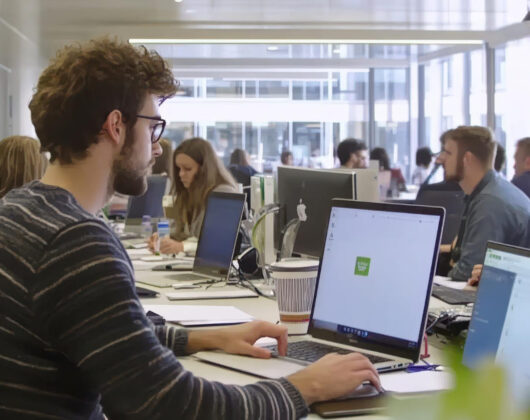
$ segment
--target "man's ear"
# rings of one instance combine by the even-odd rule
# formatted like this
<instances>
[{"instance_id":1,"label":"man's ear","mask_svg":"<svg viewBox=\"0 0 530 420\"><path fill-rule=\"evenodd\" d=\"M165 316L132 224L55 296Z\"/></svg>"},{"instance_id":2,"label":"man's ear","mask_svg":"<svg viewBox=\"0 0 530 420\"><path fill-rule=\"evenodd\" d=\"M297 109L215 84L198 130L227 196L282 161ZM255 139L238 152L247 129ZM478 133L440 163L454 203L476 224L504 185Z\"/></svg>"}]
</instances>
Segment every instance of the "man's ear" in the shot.
<instances>
[{"instance_id":1,"label":"man's ear","mask_svg":"<svg viewBox=\"0 0 530 420\"><path fill-rule=\"evenodd\" d=\"M463 162L464 166L468 167L469 166L472 161L473 163L474 156L470 151L466 151L463 155Z\"/></svg>"},{"instance_id":2,"label":"man's ear","mask_svg":"<svg viewBox=\"0 0 530 420\"><path fill-rule=\"evenodd\" d=\"M101 130L100 135L106 135L113 144L118 145L123 141L125 135L125 125L121 111L115 109L108 114L105 120Z\"/></svg>"}]
</instances>

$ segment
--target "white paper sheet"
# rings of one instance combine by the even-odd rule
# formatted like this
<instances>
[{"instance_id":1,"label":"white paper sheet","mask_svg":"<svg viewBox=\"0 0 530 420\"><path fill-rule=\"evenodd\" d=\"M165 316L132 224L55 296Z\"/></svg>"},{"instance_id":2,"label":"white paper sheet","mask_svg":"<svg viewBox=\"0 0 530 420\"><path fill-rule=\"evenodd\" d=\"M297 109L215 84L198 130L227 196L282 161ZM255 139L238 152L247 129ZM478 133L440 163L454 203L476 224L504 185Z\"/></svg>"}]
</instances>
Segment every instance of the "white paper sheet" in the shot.
<instances>
[{"instance_id":1,"label":"white paper sheet","mask_svg":"<svg viewBox=\"0 0 530 420\"><path fill-rule=\"evenodd\" d=\"M208 299L217 299L240 298L257 297L256 293L250 290L232 290L212 291L208 291L203 290L199 291L186 291L178 292L166 293L167 298L171 300L185 300Z\"/></svg>"},{"instance_id":2,"label":"white paper sheet","mask_svg":"<svg viewBox=\"0 0 530 420\"><path fill-rule=\"evenodd\" d=\"M151 311L165 318L166 321L179 323L183 325L207 325L230 324L240 323L252 321L253 317L233 306L217 306L195 305L144 305L145 312Z\"/></svg>"},{"instance_id":3,"label":"white paper sheet","mask_svg":"<svg viewBox=\"0 0 530 420\"><path fill-rule=\"evenodd\" d=\"M436 284L454 289L460 290L464 289L467 284L467 282L455 281L450 280L450 278L448 277L439 276L435 276L433 281Z\"/></svg>"},{"instance_id":4,"label":"white paper sheet","mask_svg":"<svg viewBox=\"0 0 530 420\"><path fill-rule=\"evenodd\" d=\"M453 385L453 377L451 373L446 371L425 371L410 373L403 371L396 372L380 374L380 378L381 384L386 391L390 391L398 393L416 393L440 391L450 389Z\"/></svg>"}]
</instances>

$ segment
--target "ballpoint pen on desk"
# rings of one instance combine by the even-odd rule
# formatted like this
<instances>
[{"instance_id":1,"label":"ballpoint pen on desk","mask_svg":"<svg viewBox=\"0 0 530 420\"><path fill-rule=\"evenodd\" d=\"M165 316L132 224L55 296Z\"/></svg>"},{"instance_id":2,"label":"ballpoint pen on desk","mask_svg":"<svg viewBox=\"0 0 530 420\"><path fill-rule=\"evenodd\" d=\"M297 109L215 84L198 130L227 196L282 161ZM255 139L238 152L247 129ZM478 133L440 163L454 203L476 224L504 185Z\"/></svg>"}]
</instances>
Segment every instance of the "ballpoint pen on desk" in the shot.
<instances>
[{"instance_id":1,"label":"ballpoint pen on desk","mask_svg":"<svg viewBox=\"0 0 530 420\"><path fill-rule=\"evenodd\" d=\"M424 364L420 365L421 364L412 364L407 367L406 371L410 373L425 371L439 371L443 370L443 366L436 364L431 364L426 361L423 359L421 359Z\"/></svg>"}]
</instances>

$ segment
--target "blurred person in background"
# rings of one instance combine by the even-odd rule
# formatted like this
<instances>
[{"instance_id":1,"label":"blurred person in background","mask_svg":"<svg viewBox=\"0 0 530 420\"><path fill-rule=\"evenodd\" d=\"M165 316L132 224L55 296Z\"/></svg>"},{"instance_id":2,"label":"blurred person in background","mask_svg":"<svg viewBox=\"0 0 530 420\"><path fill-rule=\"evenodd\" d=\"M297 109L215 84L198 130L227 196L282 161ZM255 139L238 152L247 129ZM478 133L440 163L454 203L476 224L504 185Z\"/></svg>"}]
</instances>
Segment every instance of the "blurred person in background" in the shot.
<instances>
[{"instance_id":1,"label":"blurred person in background","mask_svg":"<svg viewBox=\"0 0 530 420\"><path fill-rule=\"evenodd\" d=\"M198 137L183 141L173 152L172 161L172 180L171 193L173 197L173 206L166 209L166 216L174 221L174 225L171 230L170 237L160 238L160 252L164 254L176 254L183 252L190 254L195 253L204 215L207 198L210 192L237 192L236 183L216 154L210 142ZM148 246L151 251L155 252L155 245L158 240L158 236L155 232L148 241Z\"/></svg>"},{"instance_id":2,"label":"blurred person in background","mask_svg":"<svg viewBox=\"0 0 530 420\"><path fill-rule=\"evenodd\" d=\"M433 155L432 150L428 147L423 147L416 150L416 167L412 175L412 184L417 185L422 185L426 180L429 175L431 163Z\"/></svg>"},{"instance_id":3,"label":"blurred person in background","mask_svg":"<svg viewBox=\"0 0 530 420\"><path fill-rule=\"evenodd\" d=\"M368 167L368 150L366 144L362 141L352 138L348 138L339 143L337 150L337 156L340 162L340 168L345 169L362 169Z\"/></svg>"},{"instance_id":4,"label":"blurred person in background","mask_svg":"<svg viewBox=\"0 0 530 420\"><path fill-rule=\"evenodd\" d=\"M512 183L524 192L530 198L530 136L522 139L517 142L516 151L514 157L514 168L515 174Z\"/></svg>"},{"instance_id":5,"label":"blurred person in background","mask_svg":"<svg viewBox=\"0 0 530 420\"><path fill-rule=\"evenodd\" d=\"M294 160L292 152L290 150L284 149L281 154L281 164L287 166L293 166L294 164Z\"/></svg>"},{"instance_id":6,"label":"blurred person in background","mask_svg":"<svg viewBox=\"0 0 530 420\"><path fill-rule=\"evenodd\" d=\"M39 141L33 138L24 136L10 136L0 141L0 199L12 189L17 188L33 180L40 179L43 175L47 166L48 161L44 154L40 150L40 145Z\"/></svg>"}]
</instances>

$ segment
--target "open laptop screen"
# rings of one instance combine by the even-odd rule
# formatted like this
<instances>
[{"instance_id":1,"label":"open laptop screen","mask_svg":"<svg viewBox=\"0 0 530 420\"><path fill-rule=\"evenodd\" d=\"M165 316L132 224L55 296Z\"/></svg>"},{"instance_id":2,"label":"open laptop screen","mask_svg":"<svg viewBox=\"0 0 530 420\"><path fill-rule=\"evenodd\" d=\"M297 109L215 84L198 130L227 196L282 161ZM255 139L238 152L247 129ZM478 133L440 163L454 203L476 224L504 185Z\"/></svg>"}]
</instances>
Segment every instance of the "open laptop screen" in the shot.
<instances>
[{"instance_id":1,"label":"open laptop screen","mask_svg":"<svg viewBox=\"0 0 530 420\"><path fill-rule=\"evenodd\" d=\"M433 273L436 262L444 209L399 205L368 203L359 203L363 208L332 207L320 271L312 318L312 327L332 331L337 335L344 335L351 344L376 350L378 345L394 348L403 356L418 353L421 342Z\"/></svg>"},{"instance_id":2,"label":"open laptop screen","mask_svg":"<svg viewBox=\"0 0 530 420\"><path fill-rule=\"evenodd\" d=\"M528 350L530 346L530 250L498 244L490 242L487 247L482 274L464 351L463 363L472 369L487 358L502 364L506 368L511 386L511 392L519 402L530 401L530 364L528 360Z\"/></svg>"},{"instance_id":3,"label":"open laptop screen","mask_svg":"<svg viewBox=\"0 0 530 420\"><path fill-rule=\"evenodd\" d=\"M245 194L221 193L211 192L208 197L206 209L196 253L194 261L193 271L208 275L215 277L226 276L231 264L238 234L245 198Z\"/></svg>"}]
</instances>

